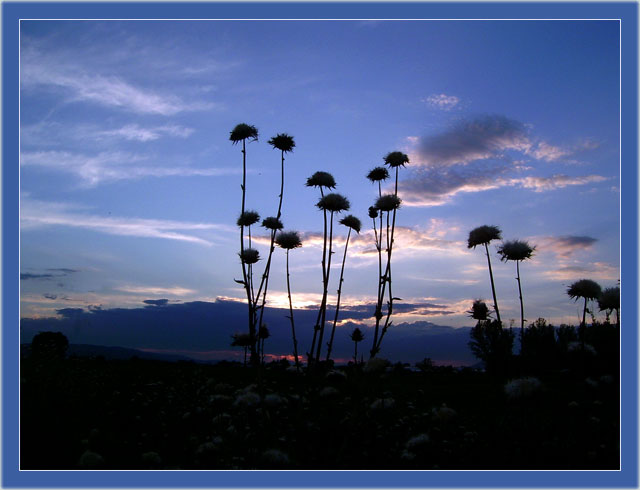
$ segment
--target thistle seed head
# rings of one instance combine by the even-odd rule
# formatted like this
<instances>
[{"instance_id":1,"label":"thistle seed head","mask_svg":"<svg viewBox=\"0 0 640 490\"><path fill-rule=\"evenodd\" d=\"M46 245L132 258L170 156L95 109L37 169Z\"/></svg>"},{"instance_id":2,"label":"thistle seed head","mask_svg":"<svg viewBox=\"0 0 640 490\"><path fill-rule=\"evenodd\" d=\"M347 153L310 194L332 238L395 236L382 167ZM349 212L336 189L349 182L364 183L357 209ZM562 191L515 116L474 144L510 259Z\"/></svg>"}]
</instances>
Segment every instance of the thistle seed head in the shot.
<instances>
[{"instance_id":1,"label":"thistle seed head","mask_svg":"<svg viewBox=\"0 0 640 490\"><path fill-rule=\"evenodd\" d=\"M252 210L248 210L241 214L237 220L237 226L250 226L258 222L260 217L257 212Z\"/></svg>"},{"instance_id":2,"label":"thistle seed head","mask_svg":"<svg viewBox=\"0 0 640 490\"><path fill-rule=\"evenodd\" d=\"M296 145L295 144L293 137L285 133L280 133L275 136L271 138L268 142L274 149L280 150L286 153L291 152Z\"/></svg>"},{"instance_id":3,"label":"thistle seed head","mask_svg":"<svg viewBox=\"0 0 640 490\"><path fill-rule=\"evenodd\" d=\"M231 131L229 140L236 144L241 141L248 139L254 141L258 139L258 129L254 126L242 123L235 126L235 128Z\"/></svg>"}]
</instances>

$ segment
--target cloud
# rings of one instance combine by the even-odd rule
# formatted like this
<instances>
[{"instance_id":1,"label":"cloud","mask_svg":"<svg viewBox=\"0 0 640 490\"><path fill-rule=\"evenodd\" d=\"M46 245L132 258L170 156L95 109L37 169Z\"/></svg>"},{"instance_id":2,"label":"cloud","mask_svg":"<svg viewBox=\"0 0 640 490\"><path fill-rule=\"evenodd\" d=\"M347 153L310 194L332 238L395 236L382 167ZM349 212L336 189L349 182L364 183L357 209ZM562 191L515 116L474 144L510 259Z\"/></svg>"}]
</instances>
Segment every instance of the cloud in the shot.
<instances>
[{"instance_id":1,"label":"cloud","mask_svg":"<svg viewBox=\"0 0 640 490\"><path fill-rule=\"evenodd\" d=\"M598 240L595 238L587 236L580 236L564 235L566 236L548 237L542 237L541 240L537 240L540 251L549 250L562 257L567 258L577 251L586 250L591 249Z\"/></svg>"},{"instance_id":2,"label":"cloud","mask_svg":"<svg viewBox=\"0 0 640 490\"><path fill-rule=\"evenodd\" d=\"M37 152L23 152L20 156L20 163L22 167L41 167L56 171L72 174L79 178L86 187L93 187L101 183L144 178L145 177L168 177L217 176L238 174L240 169L232 168L196 168L187 166L171 167L156 165L134 165L149 159L149 157L126 152L114 151L102 152L92 156L64 151L39 151Z\"/></svg>"},{"instance_id":3,"label":"cloud","mask_svg":"<svg viewBox=\"0 0 640 490\"><path fill-rule=\"evenodd\" d=\"M543 141L543 142L538 143L536 147L530 150L529 154L539 160L542 160L550 162L559 160L574 153L570 150L565 148L565 149L555 146L553 146Z\"/></svg>"},{"instance_id":4,"label":"cloud","mask_svg":"<svg viewBox=\"0 0 640 490\"><path fill-rule=\"evenodd\" d=\"M53 294L45 293L44 292L43 297L47 299L53 300L57 299L57 295Z\"/></svg>"},{"instance_id":5,"label":"cloud","mask_svg":"<svg viewBox=\"0 0 640 490\"><path fill-rule=\"evenodd\" d=\"M416 151L411 162L423 166L444 167L452 165L464 165L477 160L483 160L491 158L502 158L505 150L514 150L526 153L531 147L531 143L529 139L527 129L524 124L506 117L497 115L486 115L470 120L463 120L447 131L436 135L423 137L418 140Z\"/></svg>"},{"instance_id":6,"label":"cloud","mask_svg":"<svg viewBox=\"0 0 640 490\"><path fill-rule=\"evenodd\" d=\"M598 280L613 281L620 278L620 270L618 266L603 262L599 262L587 263L581 262L577 265L562 265L559 267L545 271L543 274L550 279L560 281L572 281L584 278L589 278L593 280Z\"/></svg>"},{"instance_id":7,"label":"cloud","mask_svg":"<svg viewBox=\"0 0 640 490\"><path fill-rule=\"evenodd\" d=\"M583 185L602 182L609 178L598 175L574 176L558 174L547 177L530 176L526 177L506 177L510 170L509 166L482 166L475 164L468 167L457 166L445 169L434 168L421 170L413 173L413 178L399 182L399 193L403 200L403 204L410 206L436 206L446 204L457 194L479 192L507 187L518 187L531 190L538 193L560 189L570 186Z\"/></svg>"},{"instance_id":8,"label":"cloud","mask_svg":"<svg viewBox=\"0 0 640 490\"><path fill-rule=\"evenodd\" d=\"M143 303L153 306L166 306L170 300L166 299L159 299L157 300L144 300Z\"/></svg>"},{"instance_id":9,"label":"cloud","mask_svg":"<svg viewBox=\"0 0 640 490\"><path fill-rule=\"evenodd\" d=\"M141 114L155 114L167 116L187 111L210 110L214 104L204 102L188 103L177 96L157 93L145 87L138 87L119 77L90 72L55 53L43 53L31 46L23 46L21 53L21 86L25 89L48 87L60 89L69 95L67 102L81 101L90 102L109 107L114 107Z\"/></svg>"},{"instance_id":10,"label":"cloud","mask_svg":"<svg viewBox=\"0 0 640 490\"><path fill-rule=\"evenodd\" d=\"M434 94L422 100L426 103L433 107L443 110L448 111L452 109L459 104L460 100L458 97L444 94Z\"/></svg>"},{"instance_id":11,"label":"cloud","mask_svg":"<svg viewBox=\"0 0 640 490\"><path fill-rule=\"evenodd\" d=\"M177 286L172 287L152 286L142 286L126 285L124 286L116 287L115 290L134 294L153 295L160 295L183 296L195 294L195 290L190 289ZM169 301L167 300L161 299L156 301ZM146 300L145 303L154 300Z\"/></svg>"},{"instance_id":12,"label":"cloud","mask_svg":"<svg viewBox=\"0 0 640 490\"><path fill-rule=\"evenodd\" d=\"M64 277L71 274L78 272L78 271L74 269L64 268L48 268L45 272L39 273L20 273L20 280L26 280L41 279L48 280L53 278L57 278Z\"/></svg>"},{"instance_id":13,"label":"cloud","mask_svg":"<svg viewBox=\"0 0 640 490\"><path fill-rule=\"evenodd\" d=\"M140 126L136 124L129 124L117 129L105 130L96 132L95 136L99 138L110 137L119 137L127 140L144 142L157 140L164 135L182 138L186 138L194 132L193 128L188 128L176 125L169 125L146 128Z\"/></svg>"},{"instance_id":14,"label":"cloud","mask_svg":"<svg viewBox=\"0 0 640 490\"><path fill-rule=\"evenodd\" d=\"M56 312L59 315L65 318L73 318L78 316L85 312L83 308L64 308L62 309L57 309Z\"/></svg>"},{"instance_id":15,"label":"cloud","mask_svg":"<svg viewBox=\"0 0 640 490\"><path fill-rule=\"evenodd\" d=\"M21 204L20 223L22 232L44 227L59 226L64 227L81 228L93 231L112 235L157 238L195 243L203 245L212 245L212 243L191 233L202 231L215 230L229 231L229 226L211 223L197 223L166 220L116 217L108 217L91 214L66 211L64 206L58 206L54 203L23 199Z\"/></svg>"}]
</instances>

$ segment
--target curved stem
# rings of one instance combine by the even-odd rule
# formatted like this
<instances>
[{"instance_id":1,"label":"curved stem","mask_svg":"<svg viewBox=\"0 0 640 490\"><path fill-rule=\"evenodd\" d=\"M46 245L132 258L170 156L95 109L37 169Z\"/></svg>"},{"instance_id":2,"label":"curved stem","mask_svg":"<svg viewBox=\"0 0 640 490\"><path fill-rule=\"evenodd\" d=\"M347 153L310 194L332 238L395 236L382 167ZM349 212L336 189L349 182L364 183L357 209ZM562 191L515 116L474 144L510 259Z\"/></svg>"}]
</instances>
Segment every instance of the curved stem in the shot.
<instances>
[{"instance_id":1,"label":"curved stem","mask_svg":"<svg viewBox=\"0 0 640 490\"><path fill-rule=\"evenodd\" d=\"M292 304L292 300L290 283L289 262L289 251L287 248L286 253L286 267L287 287L289 303L290 314L289 318L291 323L293 344L295 362L298 373L300 368L297 347L297 341L295 331L294 318Z\"/></svg>"},{"instance_id":2,"label":"curved stem","mask_svg":"<svg viewBox=\"0 0 640 490\"><path fill-rule=\"evenodd\" d=\"M326 258L327 236L327 213L325 209L323 209L324 228L323 233L323 241L322 270L323 291L327 289L328 284L326 269ZM314 330L311 347L308 354L308 365L311 365L312 362L318 334L320 327L320 321L322 317L324 298L319 309ZM321 197L325 197L321 186L320 188Z\"/></svg>"},{"instance_id":3,"label":"curved stem","mask_svg":"<svg viewBox=\"0 0 640 490\"><path fill-rule=\"evenodd\" d=\"M327 302L328 288L332 255L333 217L335 212L331 211L330 214L330 220L329 243L328 256L326 270L326 276L321 307L321 313L322 311L320 326L319 336L316 348L316 354L315 363L319 362L322 344L323 336L325 328L326 314Z\"/></svg>"},{"instance_id":4,"label":"curved stem","mask_svg":"<svg viewBox=\"0 0 640 490\"><path fill-rule=\"evenodd\" d=\"M497 317L497 321L501 324L501 319L499 311L498 306L493 276L489 250L488 249L488 243L485 243L486 256L487 256L490 279L494 304L494 308Z\"/></svg>"},{"instance_id":5,"label":"curved stem","mask_svg":"<svg viewBox=\"0 0 640 490\"><path fill-rule=\"evenodd\" d=\"M521 316L521 353L522 351L522 343L524 336L524 312L522 292L521 286L521 282L519 269L519 265L520 261L516 260L517 268L517 278L519 293L520 304Z\"/></svg>"},{"instance_id":6,"label":"curved stem","mask_svg":"<svg viewBox=\"0 0 640 490\"><path fill-rule=\"evenodd\" d=\"M326 360L328 361L330 359L336 326L339 314L341 295L343 280L344 270L346 259L348 246L351 232L351 228L349 228L347 239L345 245L344 253L342 262L341 271L339 282L339 287L337 293L337 300L335 313L330 339L328 345Z\"/></svg>"}]
</instances>

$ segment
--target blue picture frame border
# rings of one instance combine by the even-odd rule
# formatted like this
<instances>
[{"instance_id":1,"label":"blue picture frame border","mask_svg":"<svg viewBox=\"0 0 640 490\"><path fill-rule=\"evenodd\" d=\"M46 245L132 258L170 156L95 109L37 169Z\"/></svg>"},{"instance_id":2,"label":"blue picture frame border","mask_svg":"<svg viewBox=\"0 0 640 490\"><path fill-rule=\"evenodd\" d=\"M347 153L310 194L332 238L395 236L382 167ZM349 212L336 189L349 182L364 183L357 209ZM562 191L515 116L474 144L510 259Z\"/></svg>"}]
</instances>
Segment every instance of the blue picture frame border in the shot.
<instances>
[{"instance_id":1,"label":"blue picture frame border","mask_svg":"<svg viewBox=\"0 0 640 490\"><path fill-rule=\"evenodd\" d=\"M556 2L390 3L137 3L104 2L82 3L32 3L4 2L2 6L2 123L2 486L9 488L79 487L228 488L266 487L277 488L329 487L392 488L438 488L471 487L486 488L519 487L638 488L638 329L635 323L638 317L638 29L638 4L634 2ZM624 103L621 108L621 267L622 314L630 327L622 328L621 405L621 471L195 471L18 471L19 425L18 420L19 308L19 128L18 124L19 58L19 20L24 18L56 19L213 18L328 18L371 19L381 18L498 19L621 19L621 92Z\"/></svg>"}]
</instances>

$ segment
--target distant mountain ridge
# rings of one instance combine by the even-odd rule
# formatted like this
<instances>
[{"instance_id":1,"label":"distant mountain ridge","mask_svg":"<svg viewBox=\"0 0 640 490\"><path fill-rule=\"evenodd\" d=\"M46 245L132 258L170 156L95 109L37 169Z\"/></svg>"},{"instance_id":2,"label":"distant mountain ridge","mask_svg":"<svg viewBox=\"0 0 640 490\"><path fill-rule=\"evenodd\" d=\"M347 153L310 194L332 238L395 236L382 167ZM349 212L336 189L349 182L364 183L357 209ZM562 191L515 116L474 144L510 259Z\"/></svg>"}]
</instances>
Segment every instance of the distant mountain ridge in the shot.
<instances>
[{"instance_id":1,"label":"distant mountain ridge","mask_svg":"<svg viewBox=\"0 0 640 490\"><path fill-rule=\"evenodd\" d=\"M128 360L134 357L147 360L154 360L174 362L181 361L195 361L192 358L181 355L146 352L141 350L116 346L109 346L86 344L69 344L67 351L67 356L88 357L96 357L100 356L110 360ZM28 357L30 354L30 344L21 344L21 357Z\"/></svg>"}]
</instances>

